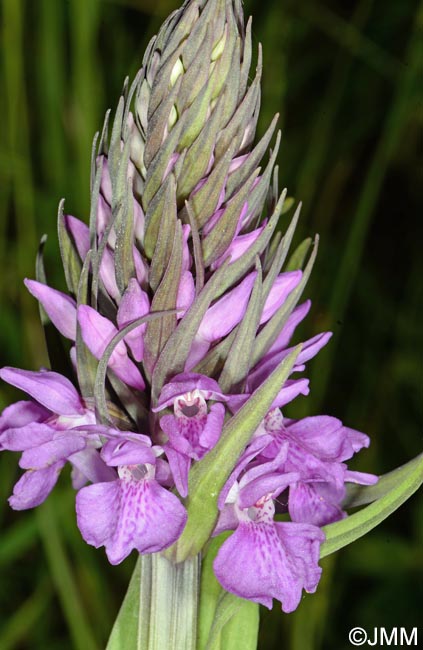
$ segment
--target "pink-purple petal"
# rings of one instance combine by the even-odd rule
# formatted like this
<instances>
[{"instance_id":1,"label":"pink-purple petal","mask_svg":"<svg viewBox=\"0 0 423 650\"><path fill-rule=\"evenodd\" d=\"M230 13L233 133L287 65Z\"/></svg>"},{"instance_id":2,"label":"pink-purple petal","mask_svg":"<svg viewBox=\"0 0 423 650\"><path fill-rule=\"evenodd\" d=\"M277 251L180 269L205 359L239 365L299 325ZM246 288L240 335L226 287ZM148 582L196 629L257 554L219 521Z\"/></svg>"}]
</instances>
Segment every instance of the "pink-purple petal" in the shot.
<instances>
[{"instance_id":1,"label":"pink-purple petal","mask_svg":"<svg viewBox=\"0 0 423 650\"><path fill-rule=\"evenodd\" d=\"M27 393L41 404L55 413L62 415L67 415L82 414L84 410L80 397L70 381L58 373L51 371L43 371L37 372L8 367L6 367L0 370L0 377L5 381Z\"/></svg>"},{"instance_id":2,"label":"pink-purple petal","mask_svg":"<svg viewBox=\"0 0 423 650\"><path fill-rule=\"evenodd\" d=\"M85 448L86 441L83 437L72 433L68 434L60 435L51 440L38 445L24 451L19 462L20 467L24 469L41 469L47 466L52 465L62 460L66 460L73 454Z\"/></svg>"},{"instance_id":3,"label":"pink-purple petal","mask_svg":"<svg viewBox=\"0 0 423 650\"><path fill-rule=\"evenodd\" d=\"M32 508L41 504L47 497L55 485L61 470L64 465L64 461L62 461L50 466L39 470L28 470L15 485L12 496L9 499L9 503L12 508L16 510L22 510Z\"/></svg>"},{"instance_id":4,"label":"pink-purple petal","mask_svg":"<svg viewBox=\"0 0 423 650\"><path fill-rule=\"evenodd\" d=\"M53 324L62 335L67 338L75 342L76 336L76 303L72 298L65 294L46 285L34 280L24 279L25 285L31 294L40 302Z\"/></svg>"},{"instance_id":5,"label":"pink-purple petal","mask_svg":"<svg viewBox=\"0 0 423 650\"><path fill-rule=\"evenodd\" d=\"M303 586L309 591L315 590L321 571L317 564L319 545L324 538L317 527L297 527L293 524L241 522L235 532L222 544L213 565L216 577L225 590L263 605L271 609L273 597L280 601L284 612L294 611L300 602ZM299 543L299 553L292 541ZM287 531L286 526L294 527L293 531Z\"/></svg>"},{"instance_id":6,"label":"pink-purple petal","mask_svg":"<svg viewBox=\"0 0 423 650\"><path fill-rule=\"evenodd\" d=\"M16 429L31 423L41 422L47 419L50 415L50 411L46 409L41 405L31 401L21 400L5 408L0 416L0 433L10 428Z\"/></svg>"},{"instance_id":7,"label":"pink-purple petal","mask_svg":"<svg viewBox=\"0 0 423 650\"><path fill-rule=\"evenodd\" d=\"M110 564L118 564L130 554L133 549L141 553L159 552L173 543L181 533L186 523L186 512L178 498L153 480L122 480L95 484L82 488L77 495L77 513L78 525L86 542L97 547L104 545Z\"/></svg>"},{"instance_id":8,"label":"pink-purple petal","mask_svg":"<svg viewBox=\"0 0 423 650\"><path fill-rule=\"evenodd\" d=\"M1 448L12 451L23 451L44 443L50 441L55 433L55 429L46 424L34 422L25 425L18 428L11 428L5 431L1 437Z\"/></svg>"},{"instance_id":9,"label":"pink-purple petal","mask_svg":"<svg viewBox=\"0 0 423 650\"><path fill-rule=\"evenodd\" d=\"M275 280L271 288L268 296L266 300L260 320L260 324L266 323L284 303L289 295L298 285L301 280L302 275L302 271L291 271L279 275Z\"/></svg>"}]
</instances>

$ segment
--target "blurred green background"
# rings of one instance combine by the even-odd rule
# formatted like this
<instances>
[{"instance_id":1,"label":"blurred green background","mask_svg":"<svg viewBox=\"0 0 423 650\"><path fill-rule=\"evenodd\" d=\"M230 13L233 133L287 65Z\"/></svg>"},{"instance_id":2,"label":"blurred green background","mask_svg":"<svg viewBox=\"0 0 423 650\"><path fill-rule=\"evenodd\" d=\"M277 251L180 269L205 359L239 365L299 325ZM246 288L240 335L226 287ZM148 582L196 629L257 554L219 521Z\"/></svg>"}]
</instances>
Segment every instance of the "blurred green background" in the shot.
<instances>
[{"instance_id":1,"label":"blurred green background","mask_svg":"<svg viewBox=\"0 0 423 650\"><path fill-rule=\"evenodd\" d=\"M254 15L253 40L264 44L264 82L260 134L277 110L284 137L279 158L281 185L304 203L299 237L320 232L321 250L307 293L315 305L301 335L311 335L326 327L335 331L331 343L309 367L313 395L292 406L291 415L330 413L372 436L372 446L352 465L364 471L387 472L422 450L423 346L418 312L422 305L423 258L421 150L422 116L419 86L421 82L423 9L417 0L245 0L245 12ZM105 110L116 105L124 77L137 72L146 43L179 0L1 0L0 185L0 244L1 364L34 369L46 362L36 303L23 289L22 278L34 275L34 258L40 235L49 234L46 255L49 277L54 287L64 287L55 231L57 202L64 195L68 212L87 219L89 202L89 162L92 137L101 124ZM68 475L62 476L58 488L38 511L13 513L5 502L19 474L16 455L4 452L0 458L0 649L94 650L103 648L126 588L135 558L118 567L109 566L103 553L83 544L76 527ZM349 649L348 632L356 624L370 631L379 626L412 628L420 623L423 600L423 512L421 495L415 495L402 509L366 537L324 562L324 577L316 596L306 596L295 614L286 617L278 608L263 612L260 650ZM4 384L0 388L0 407L18 396Z\"/></svg>"}]
</instances>

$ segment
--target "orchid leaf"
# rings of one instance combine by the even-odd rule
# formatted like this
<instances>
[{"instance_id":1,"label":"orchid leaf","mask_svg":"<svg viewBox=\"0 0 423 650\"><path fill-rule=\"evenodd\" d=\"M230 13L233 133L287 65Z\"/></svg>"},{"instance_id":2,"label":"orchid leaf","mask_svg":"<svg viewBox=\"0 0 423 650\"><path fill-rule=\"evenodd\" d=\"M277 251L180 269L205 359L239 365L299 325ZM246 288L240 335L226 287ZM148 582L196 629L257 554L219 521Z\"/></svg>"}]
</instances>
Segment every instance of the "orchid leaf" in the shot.
<instances>
[{"instance_id":1,"label":"orchid leaf","mask_svg":"<svg viewBox=\"0 0 423 650\"><path fill-rule=\"evenodd\" d=\"M276 339L286 321L298 302L307 283L316 258L318 247L318 236L316 235L313 249L299 284L289 295L287 299L274 315L263 328L257 337L253 354L253 367L256 362L261 359Z\"/></svg>"},{"instance_id":2,"label":"orchid leaf","mask_svg":"<svg viewBox=\"0 0 423 650\"><path fill-rule=\"evenodd\" d=\"M171 310L176 309L177 298L177 294L180 281L182 266L182 229L180 221L177 221L174 229L174 238L172 250L163 278L155 293L152 303L152 309L156 311ZM161 319L159 322L153 321L148 324L145 335L145 356L144 365L150 372L157 359L176 327L177 321L175 313Z\"/></svg>"},{"instance_id":3,"label":"orchid leaf","mask_svg":"<svg viewBox=\"0 0 423 650\"><path fill-rule=\"evenodd\" d=\"M68 231L65 224L64 209L64 199L62 199L59 204L58 211L58 235L59 245L63 266L67 286L70 292L75 296L77 295L80 275L81 273L82 263L77 251L76 245Z\"/></svg>"},{"instance_id":4,"label":"orchid leaf","mask_svg":"<svg viewBox=\"0 0 423 650\"><path fill-rule=\"evenodd\" d=\"M380 477L378 482L374 485L368 486L356 484L347 484L347 494L342 505L343 508L347 509L369 504L384 496L390 491L394 489L416 469L422 463L423 453L416 457L407 463Z\"/></svg>"},{"instance_id":5,"label":"orchid leaf","mask_svg":"<svg viewBox=\"0 0 423 650\"><path fill-rule=\"evenodd\" d=\"M262 301L261 297L262 287L262 281L261 266L257 259L258 272L245 315L237 329L236 335L232 345L228 351L223 369L218 382L221 388L224 393L232 394L239 393L250 369L250 362L249 355L243 353L244 350L252 349L261 314Z\"/></svg>"},{"instance_id":6,"label":"orchid leaf","mask_svg":"<svg viewBox=\"0 0 423 650\"><path fill-rule=\"evenodd\" d=\"M287 256L295 232L299 217L301 208L301 203L295 212L286 232L279 243L275 251L268 271L266 274L263 284L263 293L262 297L263 303L263 307L276 278L278 275Z\"/></svg>"},{"instance_id":7,"label":"orchid leaf","mask_svg":"<svg viewBox=\"0 0 423 650\"><path fill-rule=\"evenodd\" d=\"M214 575L213 563L221 545L232 532L228 531L211 540L202 561L200 597L198 623L197 650L245 650L256 650L259 618L258 605L254 603L225 592Z\"/></svg>"},{"instance_id":8,"label":"orchid leaf","mask_svg":"<svg viewBox=\"0 0 423 650\"><path fill-rule=\"evenodd\" d=\"M237 650L241 648L244 650L255 650L257 647L257 642L259 622L259 605L249 600L242 599L233 594L223 592L217 605L214 622L210 632L210 636L205 650Z\"/></svg>"},{"instance_id":9,"label":"orchid leaf","mask_svg":"<svg viewBox=\"0 0 423 650\"><path fill-rule=\"evenodd\" d=\"M154 403L157 399L167 376L173 375L183 371L188 354L195 334L207 309L218 291L227 273L227 264L223 264L213 275L198 296L167 342L158 360L153 373L152 380L152 398Z\"/></svg>"},{"instance_id":10,"label":"orchid leaf","mask_svg":"<svg viewBox=\"0 0 423 650\"><path fill-rule=\"evenodd\" d=\"M325 557L356 540L371 530L385 519L409 498L423 484L423 453L407 465L399 470L395 478L391 477L385 481L392 486L383 496L366 507L345 519L322 528L326 535L326 539L321 548L321 557Z\"/></svg>"},{"instance_id":11,"label":"orchid leaf","mask_svg":"<svg viewBox=\"0 0 423 650\"><path fill-rule=\"evenodd\" d=\"M92 354L84 342L82 336L79 321L77 321L76 348L78 382L80 387L83 398L92 398L94 389L94 385L98 362ZM84 262L80 276L77 297L77 302L78 306L82 304L89 304L89 278L91 262L91 251L89 251Z\"/></svg>"},{"instance_id":12,"label":"orchid leaf","mask_svg":"<svg viewBox=\"0 0 423 650\"><path fill-rule=\"evenodd\" d=\"M296 270L302 268L307 255L309 250L312 243L312 238L307 238L301 242L295 250L290 257L284 270L288 272Z\"/></svg>"},{"instance_id":13,"label":"orchid leaf","mask_svg":"<svg viewBox=\"0 0 423 650\"><path fill-rule=\"evenodd\" d=\"M256 169L235 196L229 201L223 213L214 227L204 238L202 247L205 266L209 266L213 262L219 258L225 252L235 236L237 225L244 205L251 192L253 184L259 173L259 169Z\"/></svg>"},{"instance_id":14,"label":"orchid leaf","mask_svg":"<svg viewBox=\"0 0 423 650\"><path fill-rule=\"evenodd\" d=\"M40 301L39 308L40 318L43 329L46 346L51 369L62 374L72 380L73 378L73 370L68 355L65 350L62 337L51 321ZM47 235L43 235L40 241L36 259L36 280L47 285L47 279L44 264L44 249L47 239Z\"/></svg>"},{"instance_id":15,"label":"orchid leaf","mask_svg":"<svg viewBox=\"0 0 423 650\"><path fill-rule=\"evenodd\" d=\"M199 228L201 228L213 214L217 206L222 186L228 173L229 168L235 149L234 143L231 143L227 150L207 178L205 182L190 198L190 202Z\"/></svg>"},{"instance_id":16,"label":"orchid leaf","mask_svg":"<svg viewBox=\"0 0 423 650\"><path fill-rule=\"evenodd\" d=\"M260 163L268 147L276 126L279 115L275 115L265 134L250 154L244 164L242 165L230 175L226 189L227 196L230 197L238 187L246 181L249 176Z\"/></svg>"}]
</instances>

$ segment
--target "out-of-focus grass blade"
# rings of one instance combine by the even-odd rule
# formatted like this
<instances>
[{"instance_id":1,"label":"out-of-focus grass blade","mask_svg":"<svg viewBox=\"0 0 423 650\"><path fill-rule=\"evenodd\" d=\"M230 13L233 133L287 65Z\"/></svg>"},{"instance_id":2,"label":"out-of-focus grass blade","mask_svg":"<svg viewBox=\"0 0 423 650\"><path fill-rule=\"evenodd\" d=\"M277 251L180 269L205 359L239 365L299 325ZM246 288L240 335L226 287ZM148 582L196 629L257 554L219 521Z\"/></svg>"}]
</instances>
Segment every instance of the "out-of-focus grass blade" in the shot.
<instances>
[{"instance_id":1,"label":"out-of-focus grass blade","mask_svg":"<svg viewBox=\"0 0 423 650\"><path fill-rule=\"evenodd\" d=\"M355 215L338 271L334 279L334 284L330 306L330 313L332 317L342 321L359 270L368 231L374 211L388 167L396 148L410 111L410 100L413 95L421 59L421 42L419 28L421 22L419 8L412 34L410 38L406 60L408 64L398 81L395 95L366 177L363 189L359 199ZM317 364L311 377L315 402L319 403L327 388L334 359L337 352L335 339L325 353L325 364Z\"/></svg>"},{"instance_id":2,"label":"out-of-focus grass blade","mask_svg":"<svg viewBox=\"0 0 423 650\"><path fill-rule=\"evenodd\" d=\"M350 78L350 73L354 60L352 49L346 49L340 44L339 53L333 64L332 73L319 107L314 117L307 151L302 164L299 169L298 186L298 195L301 199L307 212L311 210L315 193L322 179L323 164L327 157L332 143L333 126ZM357 30L362 30L368 16L373 0L360 0L356 5L349 23Z\"/></svg>"},{"instance_id":3,"label":"out-of-focus grass blade","mask_svg":"<svg viewBox=\"0 0 423 650\"><path fill-rule=\"evenodd\" d=\"M91 161L91 142L100 122L100 112L99 107L103 105L102 99L103 95L100 81L99 72L103 67L99 60L97 47L99 23L101 17L99 0L70 0L70 15L72 70L71 74L72 102L73 138L77 156L75 180L76 184L73 194L73 202L78 201L78 196L82 196L77 207L77 212L83 214L87 209L89 193L89 185ZM86 192L81 194L82 188L86 188Z\"/></svg>"},{"instance_id":4,"label":"out-of-focus grass blade","mask_svg":"<svg viewBox=\"0 0 423 650\"><path fill-rule=\"evenodd\" d=\"M314 2L310 0L304 0L300 3L288 0L289 5L304 16L342 47L350 50L358 57L380 74L394 80L404 73L403 67L399 61L389 53L359 31L353 24L348 22L321 2Z\"/></svg>"},{"instance_id":5,"label":"out-of-focus grass blade","mask_svg":"<svg viewBox=\"0 0 423 650\"><path fill-rule=\"evenodd\" d=\"M41 106L39 127L43 135L48 133L50 137L37 137L37 143L41 149L43 173L48 183L50 196L54 199L56 192L63 196L66 164L66 150L64 138L63 120L64 96L64 83L66 78L65 61L65 52L64 17L61 3L48 0L40 0L37 13L39 53L38 64L35 68L39 105ZM46 215L46 222L54 221Z\"/></svg>"},{"instance_id":6,"label":"out-of-focus grass blade","mask_svg":"<svg viewBox=\"0 0 423 650\"><path fill-rule=\"evenodd\" d=\"M6 623L0 634L0 648L3 650L12 650L18 647L25 647L20 645L24 639L30 639L30 633L33 628L42 617L51 599L51 588L45 579L38 585L36 590L21 606Z\"/></svg>"},{"instance_id":7,"label":"out-of-focus grass blade","mask_svg":"<svg viewBox=\"0 0 423 650\"><path fill-rule=\"evenodd\" d=\"M16 560L21 555L34 545L37 539L38 525L34 513L27 513L26 517L17 521L14 525L2 532L0 548L0 567ZM4 647L0 643L0 648Z\"/></svg>"},{"instance_id":8,"label":"out-of-focus grass blade","mask_svg":"<svg viewBox=\"0 0 423 650\"><path fill-rule=\"evenodd\" d=\"M316 594L306 596L302 601L290 620L290 643L288 646L290 650L316 650L321 647L326 650L322 643L326 623L332 595L334 575L337 557L334 555L323 559L320 563L322 570L322 576Z\"/></svg>"},{"instance_id":9,"label":"out-of-focus grass blade","mask_svg":"<svg viewBox=\"0 0 423 650\"><path fill-rule=\"evenodd\" d=\"M30 250L36 251L36 240L34 220L34 188L30 163L28 129L28 117L23 56L23 26L24 20L22 0L3 0L3 20L2 43L6 104L5 129L8 136L8 151L12 188L12 196L17 234L15 261L18 279L32 274L32 260L28 254ZM33 358L40 365L45 361L43 346L40 342L40 329L35 324L36 318L36 309L27 292L22 291L19 286L20 314L24 332L24 349L28 345Z\"/></svg>"},{"instance_id":10,"label":"out-of-focus grass blade","mask_svg":"<svg viewBox=\"0 0 423 650\"><path fill-rule=\"evenodd\" d=\"M37 509L37 515L41 537L44 547L50 571L66 620L75 650L98 650L98 646L88 621L77 586L74 580L73 573L61 536L60 530L56 520L55 510L49 500Z\"/></svg>"}]
</instances>

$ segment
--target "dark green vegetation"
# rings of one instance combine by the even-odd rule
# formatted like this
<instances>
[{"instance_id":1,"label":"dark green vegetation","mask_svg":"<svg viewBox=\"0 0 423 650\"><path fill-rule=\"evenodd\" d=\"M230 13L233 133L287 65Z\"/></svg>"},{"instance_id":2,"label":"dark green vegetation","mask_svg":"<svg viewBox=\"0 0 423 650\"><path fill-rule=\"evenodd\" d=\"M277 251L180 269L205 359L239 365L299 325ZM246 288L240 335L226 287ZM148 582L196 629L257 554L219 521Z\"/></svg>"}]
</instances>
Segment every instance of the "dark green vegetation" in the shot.
<instances>
[{"instance_id":1,"label":"dark green vegetation","mask_svg":"<svg viewBox=\"0 0 423 650\"><path fill-rule=\"evenodd\" d=\"M246 0L245 11L254 15L254 40L264 42L264 75L261 134L275 112L280 110L283 138L280 155L280 183L304 204L298 239L320 232L321 250L307 292L315 305L301 334L306 336L328 328L336 333L328 347L310 365L312 396L298 399L288 415L330 413L372 436L372 448L360 456L354 467L383 474L421 451L423 353L418 307L422 305L421 186L417 168L422 114L418 112L418 75L421 62L423 11L417 0L383 2L379 0ZM94 132L101 126L105 109L116 104L125 74L135 75L148 39L179 0L2 0L0 129L0 302L1 306L0 363L33 369L46 363L36 302L24 289L21 279L34 276L34 258L40 236L47 232L46 262L51 285L64 288L55 232L57 201L65 195L67 212L88 218L90 148ZM103 648L129 579L135 556L119 567L109 567L104 554L84 544L75 525L72 491L66 474L44 507L24 513L10 512L6 500L19 473L15 454L3 453L0 458L0 649L91 650ZM423 512L421 495L417 495L383 525L333 558L324 559L325 574L316 596L306 596L295 615L263 612L261 650L348 649L348 630L357 624L371 631L375 626L417 626L423 597ZM0 389L1 407L18 395L3 385Z\"/></svg>"}]
</instances>

